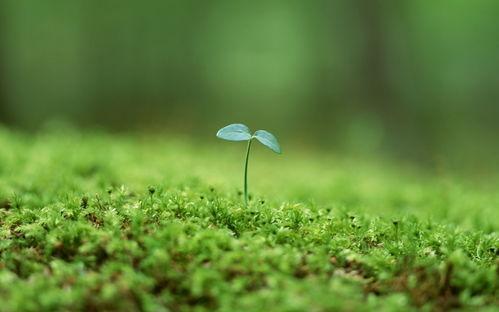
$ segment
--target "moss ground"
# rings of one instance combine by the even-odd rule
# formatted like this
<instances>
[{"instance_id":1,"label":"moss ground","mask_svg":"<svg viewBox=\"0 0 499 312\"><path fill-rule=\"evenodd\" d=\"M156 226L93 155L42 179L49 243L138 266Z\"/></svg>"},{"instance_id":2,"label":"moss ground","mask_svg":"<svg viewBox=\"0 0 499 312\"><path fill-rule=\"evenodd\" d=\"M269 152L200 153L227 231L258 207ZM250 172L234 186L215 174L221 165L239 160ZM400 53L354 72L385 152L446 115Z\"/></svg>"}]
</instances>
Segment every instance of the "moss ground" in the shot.
<instances>
[{"instance_id":1,"label":"moss ground","mask_svg":"<svg viewBox=\"0 0 499 312\"><path fill-rule=\"evenodd\" d=\"M420 172L399 165L380 162L375 159L353 160L325 154L290 150L280 157L262 148L255 148L250 163L250 189L252 196L250 207L244 207L241 192L244 145L215 140L203 143L162 136L113 135L102 133L51 129L30 136L0 128L0 311L198 311L209 310L232 311L499 311L499 196L496 185L478 185L440 173Z\"/></svg>"}]
</instances>

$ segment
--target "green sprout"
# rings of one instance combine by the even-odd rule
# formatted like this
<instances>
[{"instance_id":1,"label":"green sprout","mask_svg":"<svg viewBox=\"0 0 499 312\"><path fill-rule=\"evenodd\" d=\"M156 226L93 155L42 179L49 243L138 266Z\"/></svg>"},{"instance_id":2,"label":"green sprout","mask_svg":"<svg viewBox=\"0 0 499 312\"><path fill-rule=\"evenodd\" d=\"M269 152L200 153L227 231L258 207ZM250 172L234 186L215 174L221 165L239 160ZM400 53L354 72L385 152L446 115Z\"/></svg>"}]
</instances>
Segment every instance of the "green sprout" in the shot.
<instances>
[{"instance_id":1,"label":"green sprout","mask_svg":"<svg viewBox=\"0 0 499 312\"><path fill-rule=\"evenodd\" d=\"M242 124L231 124L219 130L216 135L218 138L230 141L248 141L247 148L245 164L244 179L244 197L246 205L248 205L249 198L248 193L248 186L247 177L249 156L250 152L251 146L253 139L257 139L261 143L277 153L281 154L281 149L276 137L267 131L263 130L258 130L252 135L249 128Z\"/></svg>"}]
</instances>

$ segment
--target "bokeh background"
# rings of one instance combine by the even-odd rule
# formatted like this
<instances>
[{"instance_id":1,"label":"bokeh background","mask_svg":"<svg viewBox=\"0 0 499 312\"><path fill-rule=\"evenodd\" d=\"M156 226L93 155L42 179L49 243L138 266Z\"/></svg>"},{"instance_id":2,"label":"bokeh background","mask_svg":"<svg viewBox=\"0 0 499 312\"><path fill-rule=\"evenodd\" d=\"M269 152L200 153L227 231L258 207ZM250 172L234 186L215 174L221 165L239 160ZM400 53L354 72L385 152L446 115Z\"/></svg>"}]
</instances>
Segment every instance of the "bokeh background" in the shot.
<instances>
[{"instance_id":1,"label":"bokeh background","mask_svg":"<svg viewBox=\"0 0 499 312\"><path fill-rule=\"evenodd\" d=\"M54 119L64 119L79 127L100 127L116 131L166 132L199 138L212 137L218 128L233 122L242 122L254 129L263 128L275 133L287 144L357 155L381 154L416 163L424 167L446 166L486 175L498 166L499 144L499 0L384 1L347 0L341 1L175 1L79 0L69 1L1 0L0 5L0 122L14 128L33 130Z\"/></svg>"}]
</instances>

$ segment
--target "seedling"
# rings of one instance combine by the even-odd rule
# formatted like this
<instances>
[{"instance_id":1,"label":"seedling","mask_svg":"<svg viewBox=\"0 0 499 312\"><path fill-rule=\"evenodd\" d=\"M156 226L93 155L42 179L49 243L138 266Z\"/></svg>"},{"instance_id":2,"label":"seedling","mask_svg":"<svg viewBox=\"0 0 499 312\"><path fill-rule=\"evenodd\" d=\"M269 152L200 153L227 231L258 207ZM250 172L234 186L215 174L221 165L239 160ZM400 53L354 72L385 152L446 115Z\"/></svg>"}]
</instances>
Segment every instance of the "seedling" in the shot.
<instances>
[{"instance_id":1,"label":"seedling","mask_svg":"<svg viewBox=\"0 0 499 312\"><path fill-rule=\"evenodd\" d=\"M248 141L247 148L245 163L244 176L244 197L246 205L248 205L249 198L248 193L248 186L247 177L249 156L250 152L251 146L253 139L257 139L260 143L277 153L281 154L281 149L276 137L267 131L263 130L258 130L252 135L248 127L242 124L232 124L220 129L217 133L218 138L230 141Z\"/></svg>"}]
</instances>

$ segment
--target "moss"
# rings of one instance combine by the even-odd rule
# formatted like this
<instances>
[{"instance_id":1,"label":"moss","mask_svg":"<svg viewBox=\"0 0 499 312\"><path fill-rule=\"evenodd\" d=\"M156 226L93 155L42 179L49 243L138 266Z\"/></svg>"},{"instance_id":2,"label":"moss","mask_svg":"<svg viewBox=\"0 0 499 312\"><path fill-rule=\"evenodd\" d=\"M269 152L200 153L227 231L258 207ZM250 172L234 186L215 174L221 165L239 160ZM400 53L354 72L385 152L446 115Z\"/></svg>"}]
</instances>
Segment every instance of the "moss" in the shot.
<instances>
[{"instance_id":1,"label":"moss","mask_svg":"<svg viewBox=\"0 0 499 312\"><path fill-rule=\"evenodd\" d=\"M277 162L255 162L254 170L267 174L255 173L253 199L247 209L242 198L236 148L221 156L219 148L166 137L146 138L111 135L103 133L46 132L31 136L1 130L3 168L0 177L0 311L85 311L89 310L162 311L216 310L225 311L254 311L268 309L274 311L367 311L376 309L383 311L495 309L499 303L499 235L494 231L499 226L498 197L496 193L468 187L461 180L410 172L400 165L337 159L321 154L287 156Z\"/></svg>"}]
</instances>

